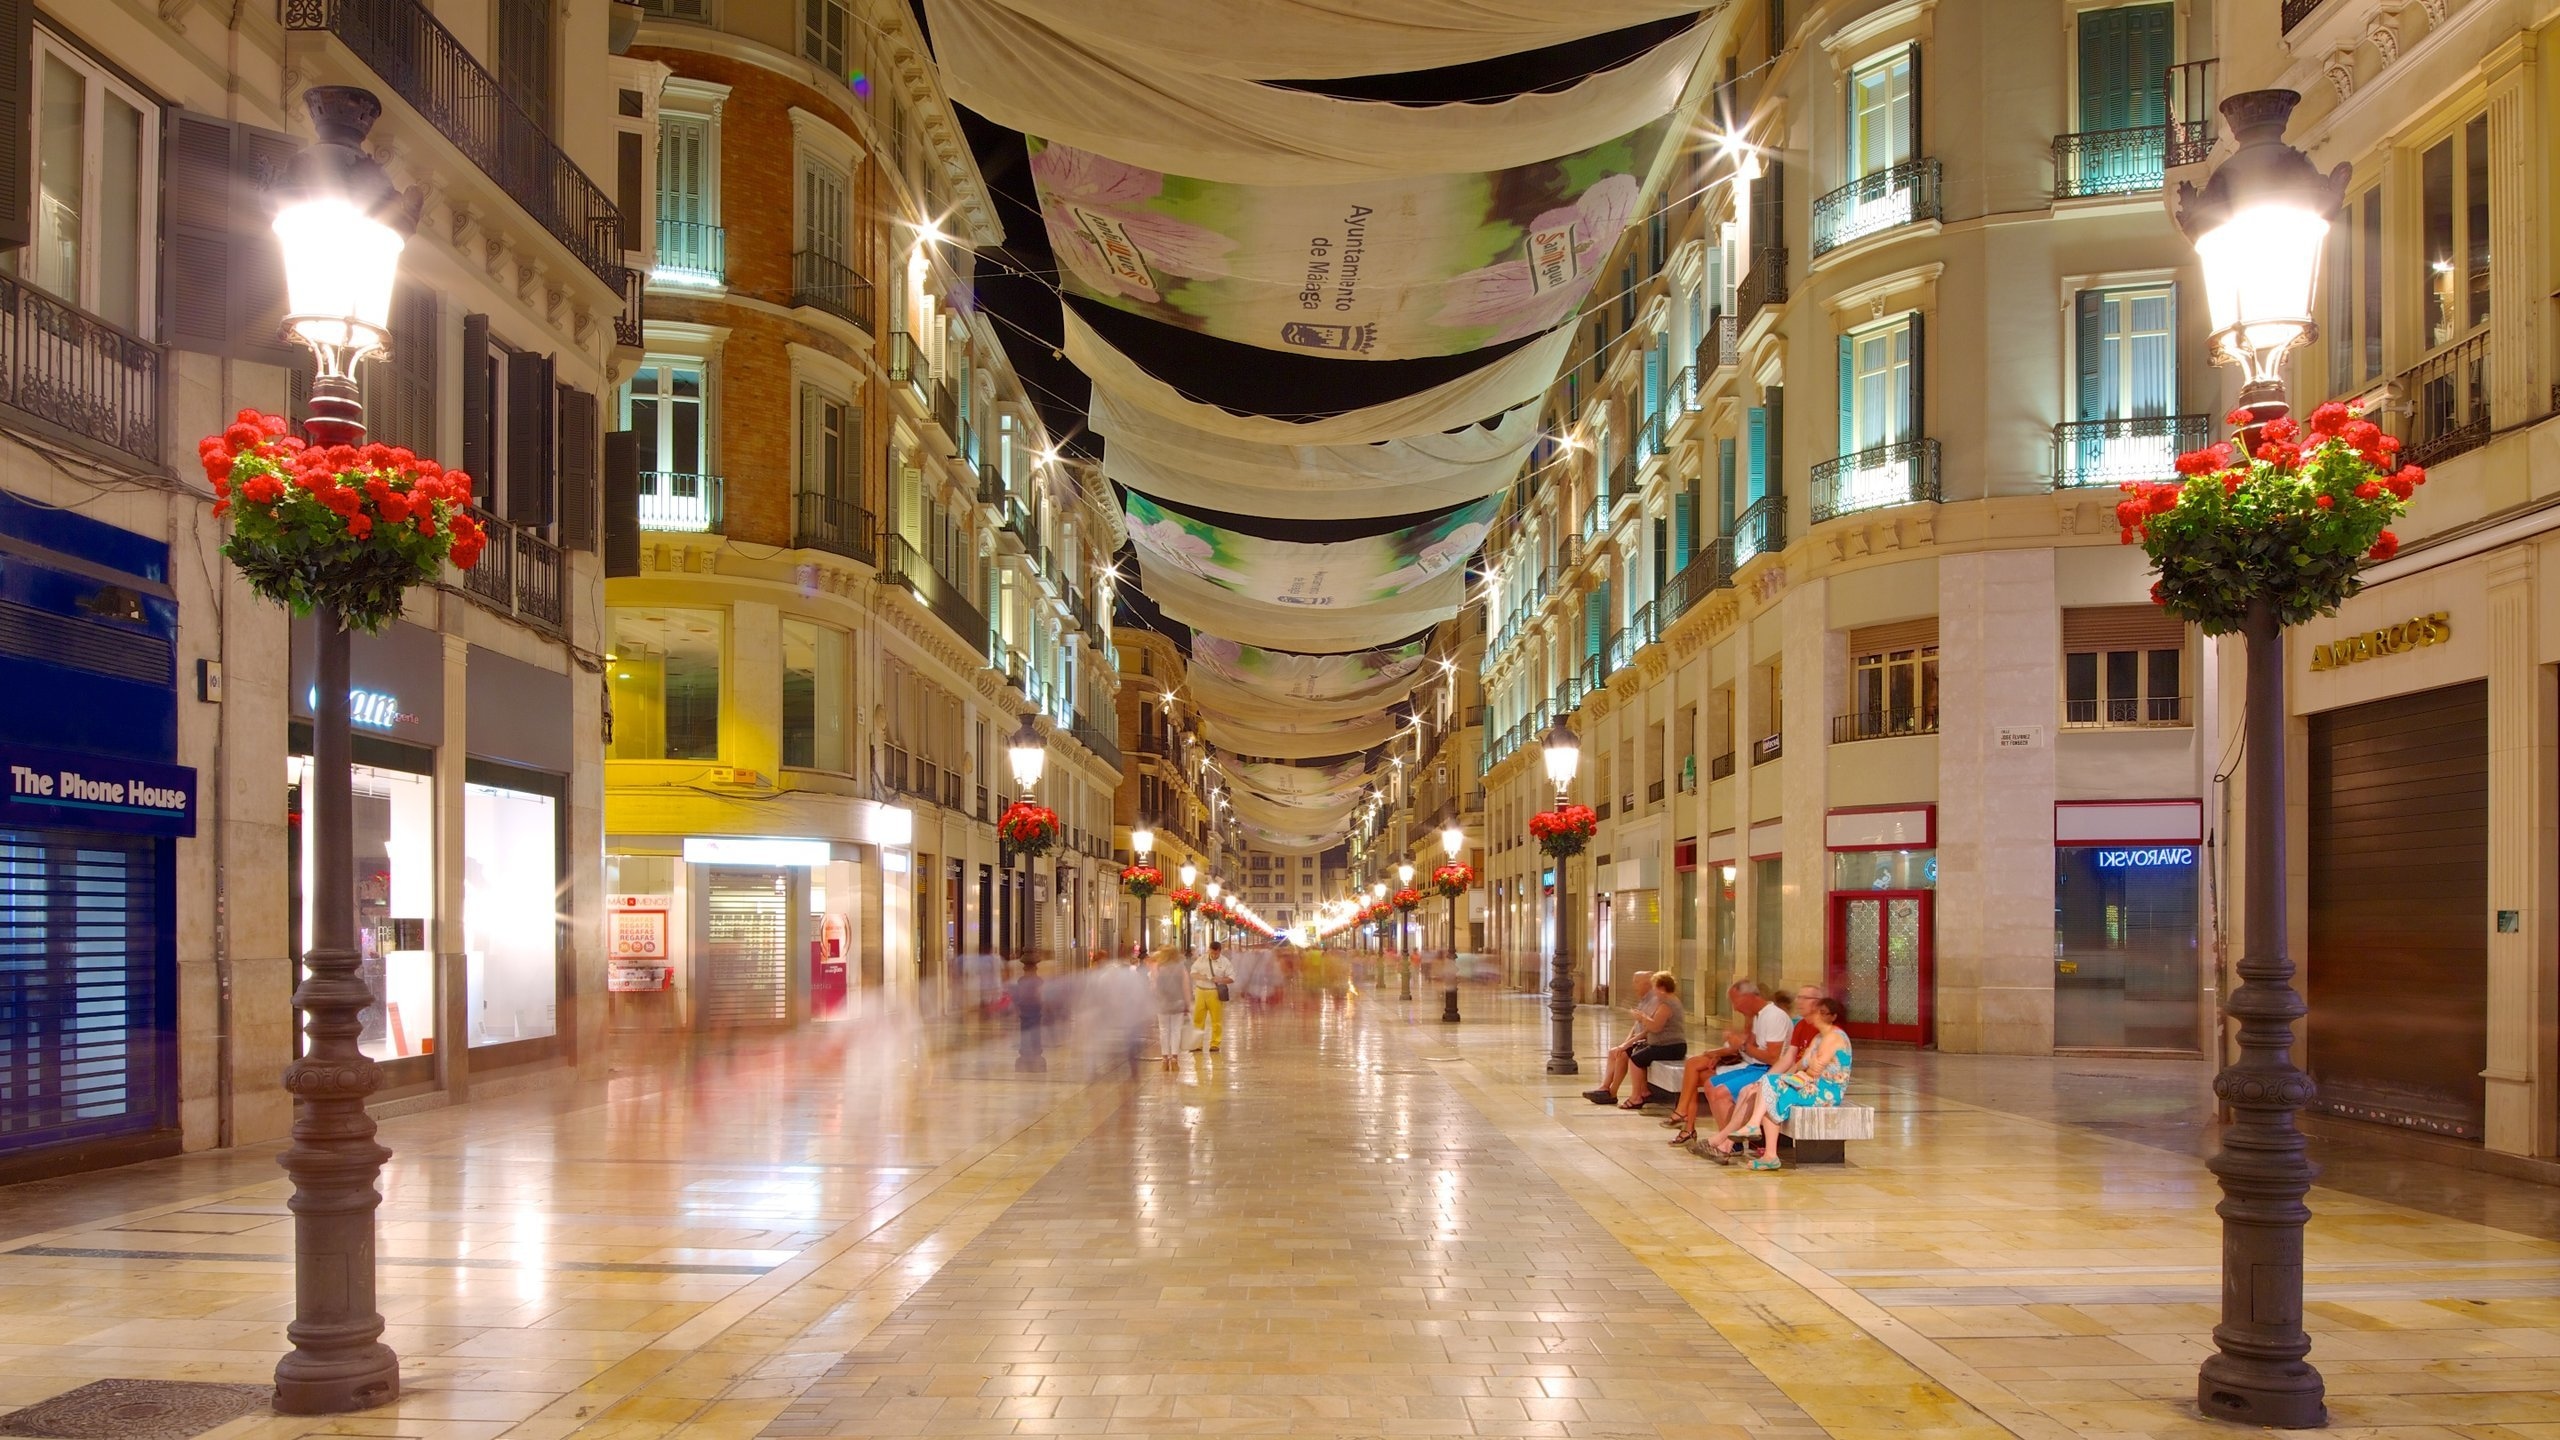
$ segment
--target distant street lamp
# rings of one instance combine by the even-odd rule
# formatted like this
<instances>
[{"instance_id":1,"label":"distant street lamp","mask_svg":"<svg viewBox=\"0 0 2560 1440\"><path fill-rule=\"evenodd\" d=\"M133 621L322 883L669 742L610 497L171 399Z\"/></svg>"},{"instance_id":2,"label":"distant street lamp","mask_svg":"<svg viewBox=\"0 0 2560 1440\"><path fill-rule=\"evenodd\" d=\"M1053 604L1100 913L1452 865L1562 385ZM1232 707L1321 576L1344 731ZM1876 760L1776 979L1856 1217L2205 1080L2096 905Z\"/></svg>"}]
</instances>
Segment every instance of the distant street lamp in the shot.
<instances>
[{"instance_id":1,"label":"distant street lamp","mask_svg":"<svg viewBox=\"0 0 2560 1440\"><path fill-rule=\"evenodd\" d=\"M1155 838L1152 828L1142 820L1131 832L1131 845L1135 863L1141 867L1150 864ZM1142 958L1150 947L1148 927L1148 905L1149 891L1139 894L1140 908L1136 954Z\"/></svg>"},{"instance_id":2,"label":"distant street lamp","mask_svg":"<svg viewBox=\"0 0 2560 1440\"><path fill-rule=\"evenodd\" d=\"M1545 1067L1547 1074L1578 1074L1573 1048L1574 995L1568 939L1570 915L1567 881L1569 857L1554 856L1554 946L1549 985L1550 1054ZM1557 716L1543 743L1543 760L1548 777L1556 789L1559 812L1568 802L1568 789L1579 765L1579 741L1562 715Z\"/></svg>"},{"instance_id":3,"label":"distant street lamp","mask_svg":"<svg viewBox=\"0 0 2560 1440\"><path fill-rule=\"evenodd\" d=\"M276 1364L274 1406L282 1414L317 1415L375 1408L398 1398L400 1378L397 1355L379 1340L385 1326L376 1299L376 1218L379 1174L389 1155L363 1102L380 1084L379 1066L360 1049L361 1013L376 1000L358 972L350 727L351 643L343 613L334 604L314 609L315 677L310 831L314 869L311 941L292 1003L303 1012L306 1044L283 1078L295 1101L290 1145L279 1161L292 1179L296 1271L295 1314L286 1332L294 1348ZM279 201L273 224L283 258L289 328L316 356L305 432L313 445L361 445L365 434L356 370L362 358L385 345L399 258L415 213L363 145L382 108L376 95L355 87L315 86L305 96L317 139L290 160L278 185Z\"/></svg>"},{"instance_id":4,"label":"distant street lamp","mask_svg":"<svg viewBox=\"0 0 2560 1440\"><path fill-rule=\"evenodd\" d=\"M1413 999L1413 982L1408 930L1410 912L1398 905L1395 909L1399 959L1401 972L1399 999ZM1411 886L1414 868L1408 860L1397 865L1399 893Z\"/></svg>"},{"instance_id":5,"label":"distant street lamp","mask_svg":"<svg viewBox=\"0 0 2560 1440\"><path fill-rule=\"evenodd\" d=\"M1459 894L1453 888L1449 893L1450 969L1444 995L1443 1023L1457 1023L1461 1021L1459 1006L1459 958L1461 951L1459 936ZM1452 811L1439 832L1446 864L1456 865L1465 839L1453 805Z\"/></svg>"},{"instance_id":6,"label":"distant street lamp","mask_svg":"<svg viewBox=\"0 0 2560 1440\"><path fill-rule=\"evenodd\" d=\"M1192 913L1190 909L1182 909L1178 923L1182 953L1187 959L1192 953ZM1186 860L1178 870L1181 887L1187 891L1196 885L1199 870L1194 862Z\"/></svg>"},{"instance_id":7,"label":"distant street lamp","mask_svg":"<svg viewBox=\"0 0 2560 1440\"><path fill-rule=\"evenodd\" d=\"M1212 877L1206 884L1204 890L1206 900L1215 906L1221 892L1221 882ZM1217 944L1222 938L1223 924L1214 913L1211 918L1209 938L1212 944Z\"/></svg>"},{"instance_id":8,"label":"distant street lamp","mask_svg":"<svg viewBox=\"0 0 2560 1440\"><path fill-rule=\"evenodd\" d=\"M2313 1083L2290 1059L2294 1022L2305 1015L2286 944L2285 769L2286 703L2282 622L2273 603L2253 598L2246 615L2244 932L2239 984L2224 1004L2238 1024L2239 1058L2217 1073L2215 1091L2234 1117L2210 1166L2223 1187L2223 1310L2198 1381L2198 1403L2205 1415L2265 1426L2306 1429L2326 1424L2323 1379L2307 1359L2311 1343L2303 1324L2305 1196L2317 1172L2294 1118L2314 1095ZM2313 337L2312 301L2330 218L2342 203L2349 172L2343 164L2325 176L2282 136L2299 94L2285 89L2232 94L2220 106L2238 144L2200 188L2181 182L2177 216L2202 260L2216 362L2240 368L2245 445L2254 451L2262 427L2288 414L2283 357Z\"/></svg>"}]
</instances>

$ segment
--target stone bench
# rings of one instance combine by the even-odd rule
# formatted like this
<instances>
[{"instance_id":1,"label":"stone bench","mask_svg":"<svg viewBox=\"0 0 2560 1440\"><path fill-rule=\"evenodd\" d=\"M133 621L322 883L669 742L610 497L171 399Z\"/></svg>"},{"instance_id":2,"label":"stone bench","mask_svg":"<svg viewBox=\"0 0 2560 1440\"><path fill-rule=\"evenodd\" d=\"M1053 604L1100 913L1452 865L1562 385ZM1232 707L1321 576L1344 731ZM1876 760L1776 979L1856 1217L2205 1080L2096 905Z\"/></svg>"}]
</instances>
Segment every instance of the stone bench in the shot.
<instances>
[{"instance_id":1,"label":"stone bench","mask_svg":"<svg viewBox=\"0 0 2560 1440\"><path fill-rule=\"evenodd\" d=\"M1791 1150L1796 1163L1843 1163L1846 1142L1874 1139L1874 1113L1873 1107L1847 1105L1802 1109L1786 1126L1780 1143ZM1684 1076L1681 1062L1658 1062L1648 1067L1646 1079L1655 1098L1676 1101Z\"/></svg>"}]
</instances>

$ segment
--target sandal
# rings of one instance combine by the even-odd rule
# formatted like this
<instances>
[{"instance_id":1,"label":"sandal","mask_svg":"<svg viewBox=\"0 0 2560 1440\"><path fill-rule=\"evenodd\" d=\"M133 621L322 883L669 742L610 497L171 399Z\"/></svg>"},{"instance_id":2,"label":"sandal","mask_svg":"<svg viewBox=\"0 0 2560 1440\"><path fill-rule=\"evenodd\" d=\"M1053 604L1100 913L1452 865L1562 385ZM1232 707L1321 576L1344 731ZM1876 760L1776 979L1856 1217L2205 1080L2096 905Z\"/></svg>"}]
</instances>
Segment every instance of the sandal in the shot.
<instances>
[{"instance_id":1,"label":"sandal","mask_svg":"<svg viewBox=\"0 0 2560 1440\"><path fill-rule=\"evenodd\" d=\"M1613 1091L1598 1089L1583 1092L1583 1096L1593 1104L1602 1105L1614 1103L1617 1098Z\"/></svg>"},{"instance_id":2,"label":"sandal","mask_svg":"<svg viewBox=\"0 0 2560 1440\"><path fill-rule=\"evenodd\" d=\"M1649 1103L1649 1098L1639 1096L1619 1103L1619 1109L1631 1111L1642 1111Z\"/></svg>"},{"instance_id":3,"label":"sandal","mask_svg":"<svg viewBox=\"0 0 2560 1440\"><path fill-rule=\"evenodd\" d=\"M1670 1139L1669 1144L1676 1147L1692 1143L1697 1139L1694 1128L1684 1127Z\"/></svg>"},{"instance_id":4,"label":"sandal","mask_svg":"<svg viewBox=\"0 0 2560 1440\"><path fill-rule=\"evenodd\" d=\"M1777 1171L1781 1169L1781 1162L1773 1157L1755 1157L1750 1161L1749 1168L1755 1171Z\"/></svg>"},{"instance_id":5,"label":"sandal","mask_svg":"<svg viewBox=\"0 0 2560 1440\"><path fill-rule=\"evenodd\" d=\"M1730 1136L1710 1136L1704 1143L1707 1150L1712 1156L1722 1159L1732 1159L1738 1152L1738 1147Z\"/></svg>"}]
</instances>

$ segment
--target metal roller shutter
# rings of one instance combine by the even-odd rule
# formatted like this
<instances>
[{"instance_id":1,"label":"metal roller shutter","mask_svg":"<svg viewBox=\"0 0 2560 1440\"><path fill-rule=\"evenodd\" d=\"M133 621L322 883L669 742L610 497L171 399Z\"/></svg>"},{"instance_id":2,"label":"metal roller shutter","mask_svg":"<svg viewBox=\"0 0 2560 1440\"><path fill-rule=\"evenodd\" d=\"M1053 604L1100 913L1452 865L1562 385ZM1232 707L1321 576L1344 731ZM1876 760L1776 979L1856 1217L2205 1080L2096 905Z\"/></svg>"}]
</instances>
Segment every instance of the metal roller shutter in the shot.
<instances>
[{"instance_id":1,"label":"metal roller shutter","mask_svg":"<svg viewBox=\"0 0 2560 1440\"><path fill-rule=\"evenodd\" d=\"M2185 625L2153 604L2066 608L2063 618L2063 647L2066 652L2172 649L2184 646Z\"/></svg>"},{"instance_id":2,"label":"metal roller shutter","mask_svg":"<svg viewBox=\"0 0 2560 1440\"><path fill-rule=\"evenodd\" d=\"M711 870L706 873L706 926L700 1021L705 1028L776 1025L788 1021L788 877L778 872Z\"/></svg>"},{"instance_id":3,"label":"metal roller shutter","mask_svg":"<svg viewBox=\"0 0 2560 1440\"><path fill-rule=\"evenodd\" d=\"M158 841L111 836L0 830L0 1151L147 1131L161 1125L167 1083L161 1056L167 998L162 992Z\"/></svg>"}]
</instances>

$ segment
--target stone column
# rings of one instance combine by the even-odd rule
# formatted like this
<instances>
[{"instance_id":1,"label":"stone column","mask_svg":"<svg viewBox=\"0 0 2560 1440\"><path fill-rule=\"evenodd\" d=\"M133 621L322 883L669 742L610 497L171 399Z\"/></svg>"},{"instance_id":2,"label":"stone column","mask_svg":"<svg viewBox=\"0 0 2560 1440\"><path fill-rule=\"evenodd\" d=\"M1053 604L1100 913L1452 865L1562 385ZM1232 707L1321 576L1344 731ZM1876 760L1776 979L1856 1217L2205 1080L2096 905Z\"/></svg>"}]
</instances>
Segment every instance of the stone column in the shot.
<instances>
[{"instance_id":1,"label":"stone column","mask_svg":"<svg viewBox=\"0 0 2560 1440\"><path fill-rule=\"evenodd\" d=\"M1785 790L1784 811L1786 911L1782 985L1791 986L1822 981L1827 964L1830 857L1827 847L1828 769L1831 717L1848 710L1846 634L1830 627L1827 582L1816 580L1792 588L1782 601L1785 641Z\"/></svg>"},{"instance_id":2,"label":"stone column","mask_svg":"<svg viewBox=\"0 0 2560 1440\"><path fill-rule=\"evenodd\" d=\"M2053 1038L2053 813L2056 785L2060 634L2053 552L2035 549L1945 555L1939 560L1941 709L1935 956L1935 1031L1940 1049L1957 1052L2049 1054ZM2029 743L2002 745L2002 731Z\"/></svg>"},{"instance_id":3,"label":"stone column","mask_svg":"<svg viewBox=\"0 0 2560 1440\"><path fill-rule=\"evenodd\" d=\"M437 981L436 1071L438 1082L450 1101L459 1103L468 1097L470 1024L465 879L467 862L465 777L468 748L468 642L462 634L450 630L441 634L443 674L443 742L435 763L434 918L430 942L434 946ZM459 621L467 603L450 595L443 601L449 615Z\"/></svg>"},{"instance_id":4,"label":"stone column","mask_svg":"<svg viewBox=\"0 0 2560 1440\"><path fill-rule=\"evenodd\" d=\"M1763 677L1754 659L1751 621L1747 616L1741 619L1727 642L1734 646L1732 711L1729 720L1734 756L1734 863L1736 867L1733 948L1727 968L1727 982L1748 973L1759 922L1750 840L1754 801L1753 790L1759 768L1753 764L1757 725L1753 720ZM1722 993L1701 998L1702 1016L1724 1013ZM1711 794L1707 811L1712 818L1713 807Z\"/></svg>"},{"instance_id":5,"label":"stone column","mask_svg":"<svg viewBox=\"0 0 2560 1440\"><path fill-rule=\"evenodd\" d=\"M781 618L777 606L740 600L730 607L730 638L723 659L726 672L721 708L721 752L733 764L777 779L781 760Z\"/></svg>"},{"instance_id":6,"label":"stone column","mask_svg":"<svg viewBox=\"0 0 2560 1440\"><path fill-rule=\"evenodd\" d=\"M2499 430L2518 425L2543 412L2547 402L2541 338L2550 290L2535 223L2544 212L2537 182L2549 137L2536 93L2538 79L2534 36L2522 33L2505 40L2481 65L2489 93L2487 112L2490 148L2491 253L2501 259L2491 270L2490 337L2487 384L2491 424Z\"/></svg>"},{"instance_id":7,"label":"stone column","mask_svg":"<svg viewBox=\"0 0 2560 1440\"><path fill-rule=\"evenodd\" d=\"M2491 923L2487 954L2488 1020L2485 1078L2485 1144L2492 1149L2521 1154L2553 1154L2550 1057L2542 1044L2555 996L2547 958L2554 942L2553 885L2555 811L2555 711L2552 680L2536 660L2534 608L2539 551L2522 544L2489 557L2489 904L2494 912L2517 911L2515 930Z\"/></svg>"}]
</instances>

